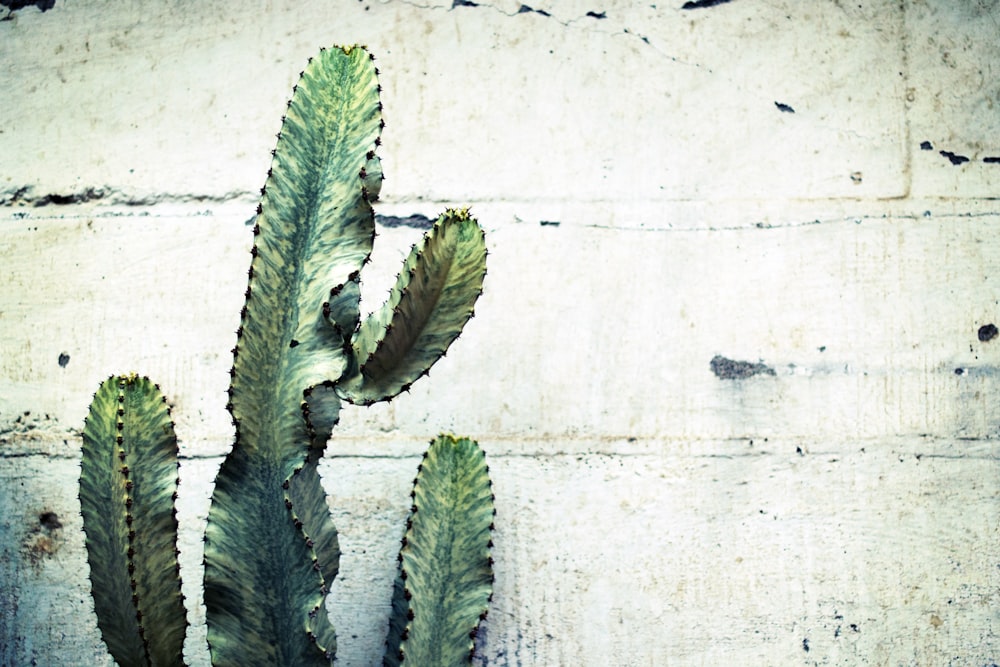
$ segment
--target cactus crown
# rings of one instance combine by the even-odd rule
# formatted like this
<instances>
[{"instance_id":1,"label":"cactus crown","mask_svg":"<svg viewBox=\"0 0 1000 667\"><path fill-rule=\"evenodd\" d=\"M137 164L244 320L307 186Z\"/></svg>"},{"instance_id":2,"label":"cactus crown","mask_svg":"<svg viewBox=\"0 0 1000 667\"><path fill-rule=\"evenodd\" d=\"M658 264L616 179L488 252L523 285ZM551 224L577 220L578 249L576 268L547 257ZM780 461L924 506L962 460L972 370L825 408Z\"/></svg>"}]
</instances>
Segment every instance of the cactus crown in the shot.
<instances>
[{"instance_id":1,"label":"cactus crown","mask_svg":"<svg viewBox=\"0 0 1000 667\"><path fill-rule=\"evenodd\" d=\"M447 210L409 255L385 305L363 320L360 314L360 277L376 236L372 202L377 199L383 175L375 152L383 125L376 68L365 48L324 49L303 71L287 110L257 212L248 285L237 338L227 404L237 436L216 477L205 537L205 600L212 660L215 665L328 665L337 650L334 630L326 617L325 596L339 566L339 543L316 468L343 401L365 405L393 398L426 373L461 332L482 289L486 252L483 231L466 210ZM81 497L99 626L113 656L123 665L180 665L185 624L178 579L159 577L166 567L176 570L176 440L163 398L149 380L129 376L108 379L96 394L85 429ZM486 609L492 577L488 550L493 500L480 449L471 441L443 436L434 442L422 467L401 559L401 577L424 582L408 594L414 620L408 641L391 632L389 642L394 655L421 655L420 642L438 642L454 633L443 626L461 624L460 654L471 659L469 635ZM436 591L411 553L424 540L433 553L466 553L469 563L451 563L464 602L459 610L413 600L418 591ZM462 544L440 550L458 535ZM451 472L436 474L434 460ZM448 518L424 525L435 513Z\"/></svg>"}]
</instances>

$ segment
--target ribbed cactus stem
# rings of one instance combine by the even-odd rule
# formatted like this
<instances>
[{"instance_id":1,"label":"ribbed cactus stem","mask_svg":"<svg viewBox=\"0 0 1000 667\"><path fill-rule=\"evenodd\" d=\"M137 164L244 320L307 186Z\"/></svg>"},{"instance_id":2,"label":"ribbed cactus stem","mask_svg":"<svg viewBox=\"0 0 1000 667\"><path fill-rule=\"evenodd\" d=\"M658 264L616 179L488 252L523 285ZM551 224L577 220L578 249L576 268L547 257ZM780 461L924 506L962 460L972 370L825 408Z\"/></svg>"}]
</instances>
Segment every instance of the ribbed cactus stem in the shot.
<instances>
[{"instance_id":1,"label":"ribbed cactus stem","mask_svg":"<svg viewBox=\"0 0 1000 667\"><path fill-rule=\"evenodd\" d=\"M181 665L186 622L177 557L177 524L174 507L178 474L177 443L168 407L159 388L148 379L130 375L106 379L95 395L85 424L81 464L80 495L95 607L103 639L121 667Z\"/></svg>"},{"instance_id":2,"label":"ribbed cactus stem","mask_svg":"<svg viewBox=\"0 0 1000 667\"><path fill-rule=\"evenodd\" d=\"M485 233L467 209L454 209L445 212L409 254L386 303L362 323L353 343L353 355L358 364L357 373L347 376L336 386L340 395L352 403L368 404L388 399L406 390L441 358L472 316L474 303L481 292L486 269Z\"/></svg>"},{"instance_id":3,"label":"ribbed cactus stem","mask_svg":"<svg viewBox=\"0 0 1000 667\"><path fill-rule=\"evenodd\" d=\"M303 71L286 112L256 220L248 287L234 357L229 403L237 438L217 477L207 526L205 554L208 637L215 665L327 665L335 652L335 635L325 616L324 600L339 560L336 534L315 467L339 411L339 402L329 389L349 365L343 337L357 307L356 295L338 300L368 258L376 229L369 200L377 193L381 176L374 152L382 125L376 71L368 53L358 47L322 51Z\"/></svg>"},{"instance_id":4,"label":"ribbed cactus stem","mask_svg":"<svg viewBox=\"0 0 1000 667\"><path fill-rule=\"evenodd\" d=\"M419 468L411 495L412 506L399 556L399 575L396 581L384 665L391 667L403 665L445 667L470 665L474 651L474 640L481 621L486 618L493 586L492 533L495 512L492 488L484 453L473 440L441 434L429 447Z\"/></svg>"}]
</instances>

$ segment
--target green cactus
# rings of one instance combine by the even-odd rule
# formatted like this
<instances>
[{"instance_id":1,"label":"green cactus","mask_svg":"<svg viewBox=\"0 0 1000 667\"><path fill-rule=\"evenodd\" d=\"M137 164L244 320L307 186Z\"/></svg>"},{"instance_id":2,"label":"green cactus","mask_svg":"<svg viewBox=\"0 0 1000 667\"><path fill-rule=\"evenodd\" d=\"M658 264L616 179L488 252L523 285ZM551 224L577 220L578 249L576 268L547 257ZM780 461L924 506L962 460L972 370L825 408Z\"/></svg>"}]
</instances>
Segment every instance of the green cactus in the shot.
<instances>
[{"instance_id":1,"label":"green cactus","mask_svg":"<svg viewBox=\"0 0 1000 667\"><path fill-rule=\"evenodd\" d=\"M470 664L474 648L474 639L481 620L485 619L492 592L493 579L491 550L494 510L492 489L484 454L473 440L442 435L430 445L419 468L411 496L413 503L399 557L399 574L395 582L390 625L384 662L385 667L399 667L402 663L440 667Z\"/></svg>"},{"instance_id":2,"label":"green cactus","mask_svg":"<svg viewBox=\"0 0 1000 667\"><path fill-rule=\"evenodd\" d=\"M177 524L174 505L178 477L177 441L165 399L153 382L133 375L106 379L94 396L83 432L80 491L93 594L100 630L115 660L122 665L180 665L187 618L181 595L177 551Z\"/></svg>"},{"instance_id":3,"label":"green cactus","mask_svg":"<svg viewBox=\"0 0 1000 667\"><path fill-rule=\"evenodd\" d=\"M360 272L369 257L376 232L372 209L383 179L376 150L382 125L377 73L370 55L361 47L326 49L306 67L289 103L257 213L248 286L235 346L228 406L237 436L216 477L205 537L205 597L212 662L216 665L328 665L336 650L335 633L326 616L325 597L339 566L339 544L317 468L343 401L365 405L393 398L423 376L461 332L482 289L486 254L483 231L466 210L447 210L409 255L385 306L362 321L360 310ZM81 503L94 509L119 497L126 473L103 452L105 470L92 468L86 448L111 447L123 427L139 444L125 452L143 467L147 458L160 463L161 418L145 405L163 401L147 389L148 381L130 377L110 380L98 393L90 413L81 481ZM116 599L97 605L101 629L117 661L124 665L162 664L160 653L180 658L176 648L175 612L168 625L169 649L146 638L165 631L142 606L143 594L130 599L119 592ZM104 574L139 591L146 583L131 572L164 561L166 550L140 564L140 548L120 554L123 543L143 534L118 527L131 521L129 512L174 517L167 486L157 481L149 509L139 509L139 498L111 518L84 509L91 566L102 549L118 554ZM445 490L428 496L456 506L461 500L489 501L489 481L484 472L468 480L472 486L464 492L454 486L454 471ZM489 548L484 542L470 552L472 570L482 575ZM138 627L125 628L121 607L127 601L137 607ZM138 635L119 652L110 645L119 632ZM110 391L124 392L125 413L107 414L116 399ZM463 618L463 650L468 655L470 626ZM141 473L157 480L166 472L152 467ZM482 536L481 506L475 513L476 536ZM476 576L468 582L482 595L482 581ZM438 482L436 477L420 486L418 496ZM146 441L157 444L151 452L137 453ZM139 493L141 474L135 470L133 491ZM408 551L404 547L402 573L408 573ZM168 552L175 557L176 523ZM433 545L442 543L424 528Z\"/></svg>"}]
</instances>

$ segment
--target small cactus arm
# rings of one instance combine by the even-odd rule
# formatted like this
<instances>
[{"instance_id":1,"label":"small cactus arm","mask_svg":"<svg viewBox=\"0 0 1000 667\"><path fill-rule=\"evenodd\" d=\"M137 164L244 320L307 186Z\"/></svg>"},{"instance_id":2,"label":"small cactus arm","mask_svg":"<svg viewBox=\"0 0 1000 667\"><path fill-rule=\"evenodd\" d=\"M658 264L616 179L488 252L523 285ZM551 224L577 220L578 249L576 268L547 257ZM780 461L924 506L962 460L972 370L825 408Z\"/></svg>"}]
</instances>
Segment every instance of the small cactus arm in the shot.
<instances>
[{"instance_id":1,"label":"small cactus arm","mask_svg":"<svg viewBox=\"0 0 1000 667\"><path fill-rule=\"evenodd\" d=\"M491 535L495 513L492 489L484 454L475 441L443 435L432 442L421 463L411 496L413 504L399 556L399 574L395 583L384 665L390 667L404 665L446 667L472 664L474 639L492 596L493 570Z\"/></svg>"},{"instance_id":2,"label":"small cactus arm","mask_svg":"<svg viewBox=\"0 0 1000 667\"><path fill-rule=\"evenodd\" d=\"M473 314L473 304L482 290L486 252L484 233L466 209L448 211L439 217L420 244L413 247L384 306L365 320L353 340L352 357L358 361L357 371L337 385L340 396L353 403L368 404L388 399L408 389L413 381L426 374L432 363L442 356Z\"/></svg>"},{"instance_id":3,"label":"small cactus arm","mask_svg":"<svg viewBox=\"0 0 1000 667\"><path fill-rule=\"evenodd\" d=\"M385 307L362 322L359 311L360 271L369 258L376 230L371 202L377 198L383 176L375 151L382 125L377 72L369 54L361 47L325 49L308 64L295 88L285 116L256 219L248 286L234 356L228 406L236 431L235 445L223 462L216 479L205 537L205 601L213 665L329 665L337 642L325 612L324 598L338 568L340 547L316 466L339 413L341 399L364 404L391 399L426 372L463 328L482 289L486 254L482 229L466 211L447 211L410 255Z\"/></svg>"},{"instance_id":4,"label":"small cactus arm","mask_svg":"<svg viewBox=\"0 0 1000 667\"><path fill-rule=\"evenodd\" d=\"M182 650L187 626L177 559L177 524L174 507L178 476L177 443L169 411L162 394L150 380L133 375L108 378L95 393L84 428L80 482L80 496L94 603L102 636L112 655L121 667L183 665Z\"/></svg>"}]
</instances>

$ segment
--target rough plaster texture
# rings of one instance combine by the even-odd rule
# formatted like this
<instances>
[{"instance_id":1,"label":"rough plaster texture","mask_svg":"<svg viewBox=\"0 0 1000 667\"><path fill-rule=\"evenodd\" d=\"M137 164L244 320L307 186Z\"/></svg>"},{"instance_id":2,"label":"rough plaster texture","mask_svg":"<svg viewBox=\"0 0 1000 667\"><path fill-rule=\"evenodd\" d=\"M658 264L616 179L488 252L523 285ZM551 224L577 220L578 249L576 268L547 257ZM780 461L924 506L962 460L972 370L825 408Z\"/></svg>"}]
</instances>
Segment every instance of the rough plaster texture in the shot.
<instances>
[{"instance_id":1,"label":"rough plaster texture","mask_svg":"<svg viewBox=\"0 0 1000 667\"><path fill-rule=\"evenodd\" d=\"M480 665L992 665L1000 661L999 341L986 325L1000 321L1000 40L1000 4L980 1L756 2L640 4L608 0L464 2L57 2L0 11L0 579L0 665L107 665L89 598L77 493L79 430L91 394L106 374L134 369L156 378L171 398L182 444L182 563L193 625L186 650L193 665L207 665L199 585L200 537L215 469L231 438L224 395L251 239L248 225L289 90L305 60L321 46L363 41L378 55L385 107L383 223L470 203L487 229L491 254L485 294L462 339L425 380L393 404L345 411L322 469L346 555L329 604L340 635L339 665L375 665L384 636L392 570L410 480L425 441L442 429L473 435L488 450L497 496L497 590L477 660ZM364 295L378 302L419 229L384 223Z\"/></svg>"}]
</instances>

